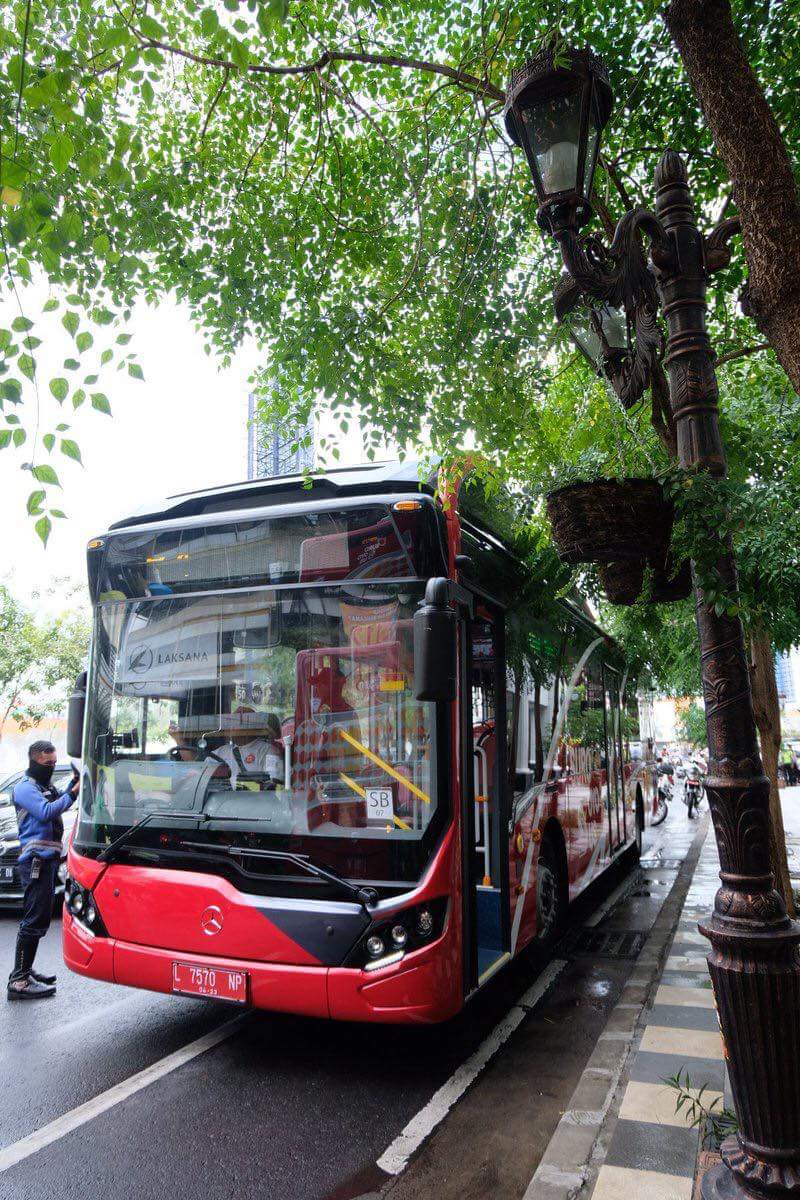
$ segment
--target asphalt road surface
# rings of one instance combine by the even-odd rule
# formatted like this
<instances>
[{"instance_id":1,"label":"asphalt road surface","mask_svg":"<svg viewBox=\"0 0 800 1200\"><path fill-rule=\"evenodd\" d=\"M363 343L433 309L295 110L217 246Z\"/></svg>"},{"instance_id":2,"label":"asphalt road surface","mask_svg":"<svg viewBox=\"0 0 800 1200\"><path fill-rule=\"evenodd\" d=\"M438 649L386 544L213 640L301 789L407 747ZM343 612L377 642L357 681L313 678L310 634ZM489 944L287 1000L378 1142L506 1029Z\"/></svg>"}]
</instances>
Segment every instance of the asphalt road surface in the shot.
<instances>
[{"instance_id":1,"label":"asphalt road surface","mask_svg":"<svg viewBox=\"0 0 800 1200\"><path fill-rule=\"evenodd\" d=\"M396 1197L435 1195L441 1200L492 1195L494 1200L519 1200L632 967L637 935L649 930L697 830L678 802L663 826L646 833L642 867L594 892L573 916L572 932L551 963L525 956L497 976L457 1019L444 1026L424 1029L340 1024L259 1012L236 1016L225 1006L118 987L74 976L61 963L59 922L55 922L39 953L38 967L59 972L58 997L33 1004L2 1004L0 1015L0 1200L53 1196L63 1200L146 1200L167 1195L173 1200L352 1200L391 1180L375 1164L397 1162L413 1151L411 1166L389 1189ZM0 969L10 968L16 931L14 914L0 914ZM399 1143L400 1132L422 1111L423 1115Z\"/></svg>"}]
</instances>

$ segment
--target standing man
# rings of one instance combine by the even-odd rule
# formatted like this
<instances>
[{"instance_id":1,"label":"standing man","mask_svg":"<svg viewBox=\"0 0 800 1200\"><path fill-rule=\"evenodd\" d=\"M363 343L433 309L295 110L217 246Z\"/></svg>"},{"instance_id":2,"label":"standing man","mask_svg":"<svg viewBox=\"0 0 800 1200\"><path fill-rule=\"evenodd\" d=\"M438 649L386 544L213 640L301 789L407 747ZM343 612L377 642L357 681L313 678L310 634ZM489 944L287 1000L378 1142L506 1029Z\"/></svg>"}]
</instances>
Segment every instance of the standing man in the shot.
<instances>
[{"instance_id":1,"label":"standing man","mask_svg":"<svg viewBox=\"0 0 800 1200\"><path fill-rule=\"evenodd\" d=\"M8 981L7 998L11 1000L37 999L55 994L56 977L42 975L32 970L39 941L47 933L52 913L57 870L60 862L63 827L61 815L75 800L79 785L77 774L62 794L50 783L57 760L55 747L49 741L36 741L29 748L29 764L26 774L14 789L13 798L17 813L21 848L18 867L24 887L23 913L17 939L14 965Z\"/></svg>"}]
</instances>

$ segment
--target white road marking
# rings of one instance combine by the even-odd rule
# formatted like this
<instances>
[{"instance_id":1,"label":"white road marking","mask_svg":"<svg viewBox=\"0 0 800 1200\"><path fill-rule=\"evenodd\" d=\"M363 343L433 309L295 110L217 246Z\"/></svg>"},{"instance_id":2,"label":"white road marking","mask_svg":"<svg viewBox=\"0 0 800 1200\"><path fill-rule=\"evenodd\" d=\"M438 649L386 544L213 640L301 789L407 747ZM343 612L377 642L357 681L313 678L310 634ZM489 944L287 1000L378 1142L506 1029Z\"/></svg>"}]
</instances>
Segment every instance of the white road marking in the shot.
<instances>
[{"instance_id":1,"label":"white road marking","mask_svg":"<svg viewBox=\"0 0 800 1200\"><path fill-rule=\"evenodd\" d=\"M107 1090L20 1140L0 1150L0 1172L5 1171L88 1122L193 1059L216 1046L239 1031L244 1023L252 1016L248 1011L238 1016Z\"/></svg>"},{"instance_id":2,"label":"white road marking","mask_svg":"<svg viewBox=\"0 0 800 1200\"><path fill-rule=\"evenodd\" d=\"M535 982L511 1008L476 1050L437 1091L428 1102L408 1123L377 1161L378 1167L388 1174L395 1176L403 1171L410 1158L445 1117L504 1043L541 999L567 964L565 960L553 960L545 969Z\"/></svg>"}]
</instances>

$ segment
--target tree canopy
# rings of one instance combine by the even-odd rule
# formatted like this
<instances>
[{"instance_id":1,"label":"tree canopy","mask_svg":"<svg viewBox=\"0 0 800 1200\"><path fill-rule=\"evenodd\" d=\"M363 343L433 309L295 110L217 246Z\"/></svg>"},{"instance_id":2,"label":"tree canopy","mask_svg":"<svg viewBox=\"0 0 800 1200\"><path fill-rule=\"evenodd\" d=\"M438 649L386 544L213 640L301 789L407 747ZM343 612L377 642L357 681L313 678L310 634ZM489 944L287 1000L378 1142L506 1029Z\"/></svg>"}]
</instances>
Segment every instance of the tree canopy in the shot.
<instances>
[{"instance_id":1,"label":"tree canopy","mask_svg":"<svg viewBox=\"0 0 800 1200\"><path fill-rule=\"evenodd\" d=\"M84 405L107 413L112 386L97 379L114 367L142 375L123 323L134 301L176 295L187 303L212 355L224 360L246 336L263 346L262 395L274 420L326 405L343 422L361 420L368 455L382 436L447 452L467 439L488 451L506 476L524 467L525 443L549 422L544 404L565 368L565 351L554 332L550 296L560 265L535 226L535 198L526 167L504 133L501 117L505 77L549 35L588 43L608 61L617 100L596 182L595 206L604 225L648 193L655 160L666 145L686 153L700 206L709 223L731 200L730 184L657 6L649 0L492 3L314 0L227 0L202 4L156 0L14 0L0 12L0 225L9 316L0 332L1 442L33 476L29 509L43 538L50 531L58 454L80 457L73 414ZM735 6L735 24L796 160L800 127L791 116L800 56L797 0L777 6L741 2ZM738 259L713 296L714 335L723 361L751 349L763 340L731 302L744 273ZM50 287L51 316L65 339L64 370L50 380L38 377L37 352L45 318L32 309L33 284L44 275ZM573 434L599 459L595 432L607 441L622 432L618 414ZM570 439L574 431L549 429L547 437Z\"/></svg>"},{"instance_id":2,"label":"tree canopy","mask_svg":"<svg viewBox=\"0 0 800 1200\"><path fill-rule=\"evenodd\" d=\"M89 652L90 619L73 596L73 605L54 617L46 618L15 598L6 585L0 585L0 730L10 718L21 730L37 725L46 715L60 712Z\"/></svg>"}]
</instances>

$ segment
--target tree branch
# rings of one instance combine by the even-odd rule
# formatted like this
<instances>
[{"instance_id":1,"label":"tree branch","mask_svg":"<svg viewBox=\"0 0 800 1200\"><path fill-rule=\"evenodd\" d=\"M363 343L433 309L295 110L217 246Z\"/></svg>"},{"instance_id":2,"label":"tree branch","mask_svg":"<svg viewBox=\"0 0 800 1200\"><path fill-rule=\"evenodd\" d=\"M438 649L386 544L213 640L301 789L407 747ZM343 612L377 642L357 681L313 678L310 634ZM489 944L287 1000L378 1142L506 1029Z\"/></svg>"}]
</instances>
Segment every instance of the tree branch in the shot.
<instances>
[{"instance_id":1,"label":"tree branch","mask_svg":"<svg viewBox=\"0 0 800 1200\"><path fill-rule=\"evenodd\" d=\"M200 137L201 142L204 140L209 124L211 118L219 102L230 77L230 71L226 68L224 72L223 78L212 100L204 121Z\"/></svg>"},{"instance_id":2,"label":"tree branch","mask_svg":"<svg viewBox=\"0 0 800 1200\"><path fill-rule=\"evenodd\" d=\"M283 76L308 74L318 72L331 63L340 62L352 62L392 67L441 75L470 91L500 101L505 101L505 93L490 82L448 65L392 54L377 54L358 51L326 50L313 62L295 65L279 65L263 63L255 63L244 68L247 73ZM217 67L232 71L240 69L230 60L198 54L156 39L146 37L136 27L131 28L142 46L162 51L202 65Z\"/></svg>"},{"instance_id":3,"label":"tree branch","mask_svg":"<svg viewBox=\"0 0 800 1200\"><path fill-rule=\"evenodd\" d=\"M772 348L770 342L763 342L751 346L727 353L717 358L716 365L718 367L728 362L748 356Z\"/></svg>"}]
</instances>

